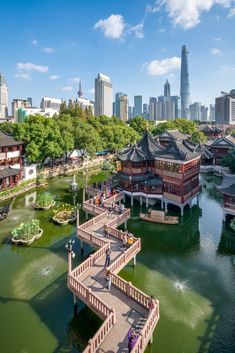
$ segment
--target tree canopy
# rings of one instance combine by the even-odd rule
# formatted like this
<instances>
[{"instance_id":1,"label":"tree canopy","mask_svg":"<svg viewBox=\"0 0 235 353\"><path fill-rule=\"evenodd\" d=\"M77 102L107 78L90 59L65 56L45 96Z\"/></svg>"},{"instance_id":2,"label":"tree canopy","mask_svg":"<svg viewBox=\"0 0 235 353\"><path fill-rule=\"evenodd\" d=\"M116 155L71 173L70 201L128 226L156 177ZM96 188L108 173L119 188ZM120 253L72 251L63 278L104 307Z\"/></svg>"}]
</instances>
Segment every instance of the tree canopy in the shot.
<instances>
[{"instance_id":1,"label":"tree canopy","mask_svg":"<svg viewBox=\"0 0 235 353\"><path fill-rule=\"evenodd\" d=\"M235 172L235 149L233 149L221 159L221 165L228 167L231 173L234 174Z\"/></svg>"},{"instance_id":2,"label":"tree canopy","mask_svg":"<svg viewBox=\"0 0 235 353\"><path fill-rule=\"evenodd\" d=\"M0 130L10 133L18 140L24 141L25 154L27 159L30 163L40 163L45 161L48 157L52 159L63 157L67 158L70 153L75 149L80 150L83 157L86 154L93 156L97 152L104 150L115 151L135 142L140 138L139 134L131 127L119 119L115 117L110 118L106 116L93 116L91 110L82 111L80 107L70 101L68 107L64 101L61 105L60 113L51 118L44 117L39 115L30 116L26 117L25 121L17 124L7 123L0 124Z\"/></svg>"}]
</instances>

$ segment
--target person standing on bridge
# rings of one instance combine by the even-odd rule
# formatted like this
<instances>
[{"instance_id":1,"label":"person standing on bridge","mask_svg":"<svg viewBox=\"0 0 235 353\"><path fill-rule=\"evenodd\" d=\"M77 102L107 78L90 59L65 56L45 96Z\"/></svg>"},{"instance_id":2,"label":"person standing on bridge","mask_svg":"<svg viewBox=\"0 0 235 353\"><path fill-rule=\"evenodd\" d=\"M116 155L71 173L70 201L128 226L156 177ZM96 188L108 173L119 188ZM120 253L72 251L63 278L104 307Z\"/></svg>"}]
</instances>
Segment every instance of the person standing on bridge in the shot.
<instances>
[{"instance_id":1,"label":"person standing on bridge","mask_svg":"<svg viewBox=\"0 0 235 353\"><path fill-rule=\"evenodd\" d=\"M110 293L111 289L111 283L112 283L111 279L111 275L110 270L108 270L106 275L107 287L107 288Z\"/></svg>"},{"instance_id":2,"label":"person standing on bridge","mask_svg":"<svg viewBox=\"0 0 235 353\"><path fill-rule=\"evenodd\" d=\"M131 352L135 345L137 341L138 337L138 335L133 328L131 328L128 333L128 347L129 353L131 353Z\"/></svg>"},{"instance_id":3,"label":"person standing on bridge","mask_svg":"<svg viewBox=\"0 0 235 353\"><path fill-rule=\"evenodd\" d=\"M110 248L106 250L106 257L104 266L107 267L111 266L110 265L111 257L111 249Z\"/></svg>"}]
</instances>

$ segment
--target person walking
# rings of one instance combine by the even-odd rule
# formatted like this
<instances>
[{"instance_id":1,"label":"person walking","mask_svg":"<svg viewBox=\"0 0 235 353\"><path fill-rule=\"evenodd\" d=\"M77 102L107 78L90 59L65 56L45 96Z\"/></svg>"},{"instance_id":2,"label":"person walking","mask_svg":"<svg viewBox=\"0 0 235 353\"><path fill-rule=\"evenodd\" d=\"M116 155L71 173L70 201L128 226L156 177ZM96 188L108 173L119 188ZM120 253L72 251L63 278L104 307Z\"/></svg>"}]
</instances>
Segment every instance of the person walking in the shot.
<instances>
[{"instance_id":1,"label":"person walking","mask_svg":"<svg viewBox=\"0 0 235 353\"><path fill-rule=\"evenodd\" d=\"M127 237L126 233L124 233L123 236L122 241L124 250L126 250L128 240Z\"/></svg>"},{"instance_id":2,"label":"person walking","mask_svg":"<svg viewBox=\"0 0 235 353\"><path fill-rule=\"evenodd\" d=\"M107 287L107 288L110 293L111 289L111 282L112 284L111 278L111 274L109 270L108 270L106 275Z\"/></svg>"},{"instance_id":3,"label":"person walking","mask_svg":"<svg viewBox=\"0 0 235 353\"><path fill-rule=\"evenodd\" d=\"M131 353L131 352L135 345L138 338L138 335L133 328L131 328L128 333L128 347L129 353Z\"/></svg>"},{"instance_id":4,"label":"person walking","mask_svg":"<svg viewBox=\"0 0 235 353\"><path fill-rule=\"evenodd\" d=\"M104 266L107 267L111 266L110 265L111 259L111 249L110 248L106 250L106 257Z\"/></svg>"}]
</instances>

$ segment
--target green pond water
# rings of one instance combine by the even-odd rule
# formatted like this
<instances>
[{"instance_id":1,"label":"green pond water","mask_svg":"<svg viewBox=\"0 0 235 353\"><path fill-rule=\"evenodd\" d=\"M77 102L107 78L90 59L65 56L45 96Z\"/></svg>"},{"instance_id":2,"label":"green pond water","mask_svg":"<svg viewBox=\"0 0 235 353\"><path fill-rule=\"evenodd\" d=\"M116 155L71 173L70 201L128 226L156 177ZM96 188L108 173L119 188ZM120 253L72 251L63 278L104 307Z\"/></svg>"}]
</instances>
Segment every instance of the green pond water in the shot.
<instances>
[{"instance_id":1,"label":"green pond water","mask_svg":"<svg viewBox=\"0 0 235 353\"><path fill-rule=\"evenodd\" d=\"M144 207L140 207L137 202L132 210L131 218L128 222L128 229L142 239L142 249L137 258L137 267L128 266L120 273L124 278L131 281L142 290L157 297L160 301L160 320L154 333L154 343L146 348L146 353L193 353L197 352L230 353L235 352L234 328L235 322L235 234L230 230L228 224L223 226L221 201L216 196L208 181L199 199L199 208L196 204L191 210L187 209L179 225L170 226L145 222L138 219L139 210L145 211ZM66 286L67 264L67 256L65 245L71 235L75 238L75 225L57 226L51 222L52 211L35 211L32 206L36 196L36 190L17 198L14 202L8 218L0 223L0 353L50 353L81 352L89 338L93 336L101 322L92 312L79 302L79 313L76 319L73 318L73 298ZM44 231L43 238L28 247L14 246L9 242L11 229L22 222L38 217ZM73 195L67 191L72 175L51 180L46 189L54 195L57 203L68 203L75 204L82 201L82 190ZM84 259L79 254L80 244L76 239L74 265L78 264ZM101 173L91 178L91 182L105 178L105 173ZM88 245L85 249L84 258L91 250ZM81 175L76 175L81 186L83 181ZM172 214L177 214L178 210L171 208ZM81 222L86 221L81 211ZM202 178L203 185L206 179Z\"/></svg>"}]
</instances>

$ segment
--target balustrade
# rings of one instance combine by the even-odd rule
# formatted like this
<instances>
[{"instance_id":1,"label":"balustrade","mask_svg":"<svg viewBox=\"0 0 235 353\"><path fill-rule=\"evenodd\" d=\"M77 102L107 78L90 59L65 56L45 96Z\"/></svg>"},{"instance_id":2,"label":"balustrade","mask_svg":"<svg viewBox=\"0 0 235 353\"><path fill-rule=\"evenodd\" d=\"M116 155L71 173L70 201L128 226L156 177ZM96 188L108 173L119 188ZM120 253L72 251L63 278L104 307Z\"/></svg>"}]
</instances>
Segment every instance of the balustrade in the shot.
<instances>
[{"instance_id":1,"label":"balustrade","mask_svg":"<svg viewBox=\"0 0 235 353\"><path fill-rule=\"evenodd\" d=\"M77 232L78 236L98 247L99 249L81 264L71 272L68 278L68 285L81 300L98 314L101 318L105 320L102 325L93 338L89 340L88 344L83 353L95 353L103 341L114 325L116 320L114 310L112 309L78 279L106 254L106 250L110 247L107 239L101 239L91 231L87 230L98 223L103 223L107 225L109 234L119 240L123 239L123 233L115 228L130 217L130 210L125 208L123 213L119 215L115 215L115 218L107 222L108 212L103 208L91 205L90 200L83 203L85 210L89 208L95 209L95 213L102 213L77 228ZM116 274L138 253L141 247L141 240L134 237L134 243L126 250L113 262L109 268L111 275L112 284L143 307L148 310L149 307L150 297L134 286L120 277ZM159 318L159 303L157 300L155 307L150 313L137 341L133 352L138 353L143 353L144 350L150 338ZM121 200L124 194L120 193L109 198L106 202Z\"/></svg>"}]
</instances>

